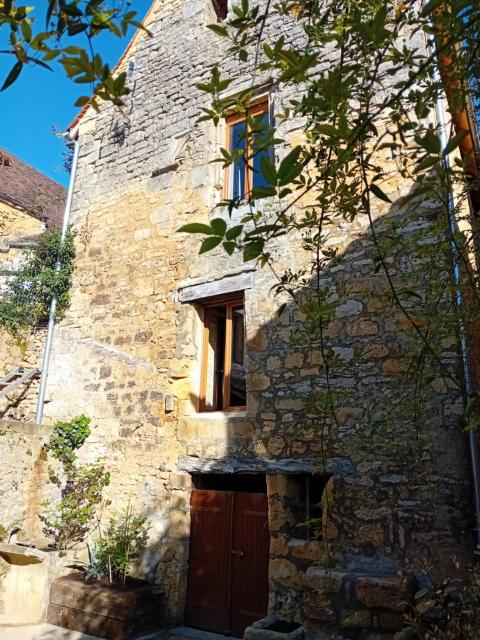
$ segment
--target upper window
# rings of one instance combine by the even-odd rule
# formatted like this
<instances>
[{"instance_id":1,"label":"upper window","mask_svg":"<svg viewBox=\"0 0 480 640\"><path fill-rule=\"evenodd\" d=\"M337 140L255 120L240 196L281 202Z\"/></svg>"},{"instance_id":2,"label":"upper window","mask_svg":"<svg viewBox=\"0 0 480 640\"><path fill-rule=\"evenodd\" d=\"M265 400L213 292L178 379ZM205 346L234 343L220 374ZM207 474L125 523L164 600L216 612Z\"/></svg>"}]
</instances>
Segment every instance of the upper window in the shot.
<instances>
[{"instance_id":1,"label":"upper window","mask_svg":"<svg viewBox=\"0 0 480 640\"><path fill-rule=\"evenodd\" d=\"M218 21L223 21L227 17L228 9L228 0L212 0L213 5Z\"/></svg>"},{"instance_id":2,"label":"upper window","mask_svg":"<svg viewBox=\"0 0 480 640\"><path fill-rule=\"evenodd\" d=\"M228 199L236 199L241 200L250 194L253 188L269 186L261 171L261 157L270 157L271 153L269 142L269 117L268 102L264 101L251 107L246 113L234 114L227 117L227 137L228 151L235 159L228 169L226 183L227 187L225 195Z\"/></svg>"},{"instance_id":3,"label":"upper window","mask_svg":"<svg viewBox=\"0 0 480 640\"><path fill-rule=\"evenodd\" d=\"M204 326L200 398L199 411L230 410L238 410L246 408L245 357L245 321L243 296L232 298L227 298L204 305Z\"/></svg>"}]
</instances>

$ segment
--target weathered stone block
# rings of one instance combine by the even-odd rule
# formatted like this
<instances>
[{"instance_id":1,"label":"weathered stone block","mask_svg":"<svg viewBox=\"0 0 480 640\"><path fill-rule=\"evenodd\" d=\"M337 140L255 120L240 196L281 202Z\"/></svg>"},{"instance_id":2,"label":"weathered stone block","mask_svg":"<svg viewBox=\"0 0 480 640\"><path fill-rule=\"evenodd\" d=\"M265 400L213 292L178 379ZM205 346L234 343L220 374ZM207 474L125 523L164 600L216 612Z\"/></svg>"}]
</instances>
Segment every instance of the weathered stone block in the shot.
<instances>
[{"instance_id":1,"label":"weathered stone block","mask_svg":"<svg viewBox=\"0 0 480 640\"><path fill-rule=\"evenodd\" d=\"M325 623L331 623L336 622L337 618L336 614L331 604L330 597L325 594L320 594L317 592L305 592L303 602L303 612L306 619L310 620L314 620Z\"/></svg>"},{"instance_id":2,"label":"weathered stone block","mask_svg":"<svg viewBox=\"0 0 480 640\"><path fill-rule=\"evenodd\" d=\"M393 577L359 576L356 581L355 588L356 597L362 604L368 608L378 608L387 609L395 612L402 611L406 604L411 601L414 591L414 580L408 577L392 576Z\"/></svg>"},{"instance_id":3,"label":"weathered stone block","mask_svg":"<svg viewBox=\"0 0 480 640\"><path fill-rule=\"evenodd\" d=\"M349 574L345 572L337 571L329 568L313 566L308 569L305 575L305 586L310 589L320 592L338 594L342 589L345 577Z\"/></svg>"}]
</instances>

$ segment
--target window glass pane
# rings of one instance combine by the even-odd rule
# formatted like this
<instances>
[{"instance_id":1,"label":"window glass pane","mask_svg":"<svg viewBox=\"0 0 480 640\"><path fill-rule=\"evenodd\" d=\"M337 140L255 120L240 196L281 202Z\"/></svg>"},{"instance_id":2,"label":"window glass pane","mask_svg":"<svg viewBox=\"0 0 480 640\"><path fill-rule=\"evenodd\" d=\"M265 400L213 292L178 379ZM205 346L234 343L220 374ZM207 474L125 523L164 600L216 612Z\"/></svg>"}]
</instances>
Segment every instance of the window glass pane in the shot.
<instances>
[{"instance_id":1,"label":"window glass pane","mask_svg":"<svg viewBox=\"0 0 480 640\"><path fill-rule=\"evenodd\" d=\"M245 362L244 319L244 309L243 304L232 308L232 342L231 365L230 392L229 407L246 406Z\"/></svg>"},{"instance_id":2,"label":"window glass pane","mask_svg":"<svg viewBox=\"0 0 480 640\"><path fill-rule=\"evenodd\" d=\"M205 409L210 410L222 409L223 405L224 356L225 341L226 311L225 307L208 308L206 320L209 332L206 359L206 372Z\"/></svg>"},{"instance_id":3,"label":"window glass pane","mask_svg":"<svg viewBox=\"0 0 480 640\"><path fill-rule=\"evenodd\" d=\"M268 138L269 124L268 112L264 112L255 117L255 126L253 134L253 150L252 148L253 157L251 162L253 171L252 182L252 187L268 187L269 185L263 176L260 169L262 157L271 157L271 151L270 147L262 148Z\"/></svg>"},{"instance_id":4,"label":"window glass pane","mask_svg":"<svg viewBox=\"0 0 480 640\"><path fill-rule=\"evenodd\" d=\"M246 169L245 158L243 154L235 161L231 167L231 188L230 190L232 198L242 198L245 194ZM245 150L246 146L246 121L242 121L232 125L230 128L230 152L232 153L237 150Z\"/></svg>"}]
</instances>

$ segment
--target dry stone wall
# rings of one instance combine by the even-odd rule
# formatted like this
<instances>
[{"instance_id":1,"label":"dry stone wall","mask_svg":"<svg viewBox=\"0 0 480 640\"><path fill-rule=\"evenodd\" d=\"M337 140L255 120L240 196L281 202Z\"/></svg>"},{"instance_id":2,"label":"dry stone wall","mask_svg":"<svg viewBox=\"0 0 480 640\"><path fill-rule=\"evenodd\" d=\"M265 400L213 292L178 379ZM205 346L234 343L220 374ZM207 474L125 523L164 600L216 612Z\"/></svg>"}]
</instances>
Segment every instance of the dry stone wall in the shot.
<instances>
[{"instance_id":1,"label":"dry stone wall","mask_svg":"<svg viewBox=\"0 0 480 640\"><path fill-rule=\"evenodd\" d=\"M117 511L130 501L149 516L152 526L142 574L164 584L171 621L182 619L188 558L190 473L250 471L268 473L271 612L287 620L300 619L305 570L314 563L334 563L338 569L364 575L432 571L440 576L464 567L470 556L469 484L462 424L463 406L457 378L460 365L453 336L439 335L440 361L429 365L430 385L422 391L421 413L416 408L418 384L409 374L407 356L417 343L408 323L392 304L386 279L375 270L373 244L366 219L332 225L329 243L340 258L325 268L321 284L329 287L335 314L326 331L327 348L337 358L330 382L335 395L335 416L320 417L307 398L322 398L327 384L321 367L324 356L316 343L292 342L292 330L302 326L301 312L292 304L278 317L279 300L272 296L273 275L217 251L198 256L199 239L175 233L181 225L228 214L214 207L222 196L223 173L213 161L224 139L225 130L196 120L207 100L195 86L208 77L210 68L225 57L221 42L205 26L214 19L209 0L170 0L156 4L147 24L154 37L139 36L122 64L132 63L131 94L122 113L107 105L97 114L89 110L79 125L80 157L71 219L77 232L77 256L71 307L55 334L46 417L48 421L86 413L97 427L86 448L106 457L113 479L107 493ZM198 413L202 305L179 302L182 289L251 271L251 285L245 292L247 343L247 412L207 415ZM302 472L328 473L328 519L323 524L324 541L299 539L294 534L286 474ZM396 281L401 287L420 277L418 252L429 233L428 216L379 203L374 211L377 233L388 234L391 224L408 219L409 252L392 258ZM299 237L272 247L279 272L306 263ZM275 151L280 159L301 136L302 121L283 123L278 132L287 142ZM409 190L387 156L392 178L385 189L393 201ZM235 62L225 72L233 77L232 91L244 87L249 68ZM266 89L274 108L280 111L292 96L267 82ZM277 20L270 28L295 39L290 23ZM268 201L261 206L274 211L277 203ZM424 275L425 292L431 284Z\"/></svg>"}]
</instances>

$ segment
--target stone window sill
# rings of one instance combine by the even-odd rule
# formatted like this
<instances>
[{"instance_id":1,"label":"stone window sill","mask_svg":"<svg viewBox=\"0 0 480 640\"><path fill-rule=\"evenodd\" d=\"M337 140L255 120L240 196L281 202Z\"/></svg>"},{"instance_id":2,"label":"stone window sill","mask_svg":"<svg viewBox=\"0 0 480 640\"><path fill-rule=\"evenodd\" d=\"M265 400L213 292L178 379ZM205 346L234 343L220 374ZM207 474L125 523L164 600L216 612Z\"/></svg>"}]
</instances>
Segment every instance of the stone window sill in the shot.
<instances>
[{"instance_id":1,"label":"stone window sill","mask_svg":"<svg viewBox=\"0 0 480 640\"><path fill-rule=\"evenodd\" d=\"M302 548L310 546L319 546L323 544L322 540L315 539L313 540L309 540L301 538L290 538L287 542L286 546L289 548Z\"/></svg>"},{"instance_id":2,"label":"stone window sill","mask_svg":"<svg viewBox=\"0 0 480 640\"><path fill-rule=\"evenodd\" d=\"M206 419L211 420L239 419L245 419L247 416L247 410L243 411L212 411L198 412L185 417L196 420L202 420Z\"/></svg>"}]
</instances>

